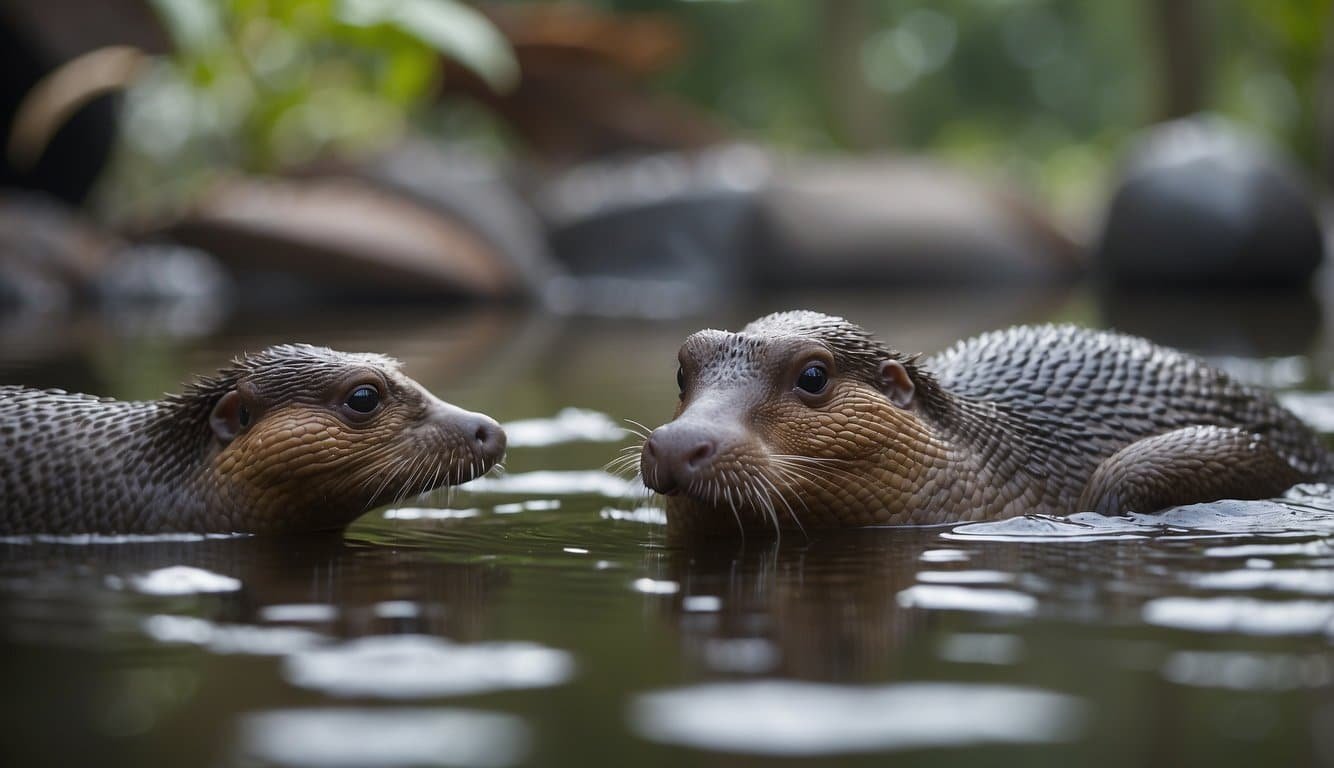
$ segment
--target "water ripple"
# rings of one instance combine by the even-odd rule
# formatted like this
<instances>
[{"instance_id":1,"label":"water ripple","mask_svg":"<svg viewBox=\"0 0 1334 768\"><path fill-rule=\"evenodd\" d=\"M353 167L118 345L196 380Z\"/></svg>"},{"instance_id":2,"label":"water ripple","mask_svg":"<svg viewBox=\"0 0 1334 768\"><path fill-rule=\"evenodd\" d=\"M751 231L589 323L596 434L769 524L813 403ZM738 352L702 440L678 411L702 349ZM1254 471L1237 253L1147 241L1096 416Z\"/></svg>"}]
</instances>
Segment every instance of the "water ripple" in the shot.
<instances>
[{"instance_id":1,"label":"water ripple","mask_svg":"<svg viewBox=\"0 0 1334 768\"><path fill-rule=\"evenodd\" d=\"M719 751L774 756L810 756L993 744L1038 744L1074 740L1082 730L1086 708L1079 698L1036 689L1005 686L944 683L915 683L868 687L771 680L745 683L718 683L644 694L635 701L630 716L632 727L643 737L653 741Z\"/></svg>"},{"instance_id":2,"label":"water ripple","mask_svg":"<svg viewBox=\"0 0 1334 768\"><path fill-rule=\"evenodd\" d=\"M521 762L530 751L532 738L529 728L518 716L473 710L400 708L384 709L311 709L268 710L243 716L239 722L241 756L247 763L259 761L287 766L351 767L356 766L476 766L480 768L504 768Z\"/></svg>"},{"instance_id":3,"label":"water ripple","mask_svg":"<svg viewBox=\"0 0 1334 768\"><path fill-rule=\"evenodd\" d=\"M1217 651L1179 651L1172 654L1162 666L1161 673L1164 678L1177 684L1199 687L1249 691L1280 691L1307 688L1320 688L1334 684L1334 661L1326 654L1310 654L1304 655Z\"/></svg>"},{"instance_id":4,"label":"water ripple","mask_svg":"<svg viewBox=\"0 0 1334 768\"><path fill-rule=\"evenodd\" d=\"M145 634L160 643L195 645L219 654L283 655L326 642L327 638L320 634L301 629L286 627L271 627L235 624L221 624L195 617L159 614L145 618L141 625Z\"/></svg>"},{"instance_id":5,"label":"water ripple","mask_svg":"<svg viewBox=\"0 0 1334 768\"><path fill-rule=\"evenodd\" d=\"M1115 517L1086 512L1067 516L1030 515L1001 520L960 525L942 534L943 538L960 541L1087 542L1165 537L1181 539L1226 536L1275 536L1325 534L1334 532L1334 495L1327 485L1308 485L1295 488L1281 499L1256 501L1227 500L1178 507L1151 514L1132 513Z\"/></svg>"},{"instance_id":6,"label":"water ripple","mask_svg":"<svg viewBox=\"0 0 1334 768\"><path fill-rule=\"evenodd\" d=\"M1142 619L1149 624L1205 632L1232 632L1255 635L1302 635L1328 633L1334 636L1334 602L1304 600L1272 601L1235 597L1202 598L1184 597L1161 597L1149 601L1142 607Z\"/></svg>"},{"instance_id":7,"label":"water ripple","mask_svg":"<svg viewBox=\"0 0 1334 768\"><path fill-rule=\"evenodd\" d=\"M181 565L177 565L123 578L115 575L108 575L105 580L108 587L115 589L129 588L140 593L162 596L232 592L241 589L242 583L237 579L197 568Z\"/></svg>"},{"instance_id":8,"label":"water ripple","mask_svg":"<svg viewBox=\"0 0 1334 768\"><path fill-rule=\"evenodd\" d=\"M497 493L535 495L562 495L589 494L615 498L626 498L646 492L641 483L634 482L597 470L567 471L539 470L496 477L489 476L476 479L463 486L464 490L474 493Z\"/></svg>"},{"instance_id":9,"label":"water ripple","mask_svg":"<svg viewBox=\"0 0 1334 768\"><path fill-rule=\"evenodd\" d=\"M506 422L503 426L507 436L507 443L510 448L527 447L543 447L574 442L616 442L624 439L629 434L607 415L596 411L571 407L560 409L554 417L529 419Z\"/></svg>"},{"instance_id":10,"label":"water ripple","mask_svg":"<svg viewBox=\"0 0 1334 768\"><path fill-rule=\"evenodd\" d=\"M284 675L291 684L337 696L406 699L459 695L502 690L547 687L562 684L574 675L574 661L568 653L532 643L502 642L465 645L430 636L399 635L368 637L333 646L303 650L284 659Z\"/></svg>"},{"instance_id":11,"label":"water ripple","mask_svg":"<svg viewBox=\"0 0 1334 768\"><path fill-rule=\"evenodd\" d=\"M1183 581L1202 589L1225 590L1271 590L1313 595L1334 595L1334 569L1294 569L1267 570L1247 569L1221 572L1183 575Z\"/></svg>"},{"instance_id":12,"label":"water ripple","mask_svg":"<svg viewBox=\"0 0 1334 768\"><path fill-rule=\"evenodd\" d=\"M900 606L921 608L929 610L952 610L1023 615L1028 616L1036 614L1039 603L1035 597L1017 591L994 589L978 589L951 585L919 584L899 592L896 599Z\"/></svg>"}]
</instances>

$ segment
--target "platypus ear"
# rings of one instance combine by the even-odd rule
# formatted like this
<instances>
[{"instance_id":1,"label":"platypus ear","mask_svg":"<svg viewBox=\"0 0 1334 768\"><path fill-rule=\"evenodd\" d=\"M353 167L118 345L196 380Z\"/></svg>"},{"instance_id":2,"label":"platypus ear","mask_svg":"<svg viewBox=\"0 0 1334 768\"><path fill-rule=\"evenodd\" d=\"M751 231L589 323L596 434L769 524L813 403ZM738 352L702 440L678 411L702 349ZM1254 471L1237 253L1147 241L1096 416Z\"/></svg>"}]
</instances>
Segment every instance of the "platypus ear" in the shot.
<instances>
[{"instance_id":1,"label":"platypus ear","mask_svg":"<svg viewBox=\"0 0 1334 768\"><path fill-rule=\"evenodd\" d=\"M210 425L220 442L225 445L231 442L250 422L250 415L243 401L240 393L236 390L231 390L220 399L214 407L210 415Z\"/></svg>"},{"instance_id":2,"label":"platypus ear","mask_svg":"<svg viewBox=\"0 0 1334 768\"><path fill-rule=\"evenodd\" d=\"M905 366L900 362L893 360L886 360L881 363L879 374L880 388L892 403L902 408L908 408L911 404L914 396L915 386Z\"/></svg>"}]
</instances>

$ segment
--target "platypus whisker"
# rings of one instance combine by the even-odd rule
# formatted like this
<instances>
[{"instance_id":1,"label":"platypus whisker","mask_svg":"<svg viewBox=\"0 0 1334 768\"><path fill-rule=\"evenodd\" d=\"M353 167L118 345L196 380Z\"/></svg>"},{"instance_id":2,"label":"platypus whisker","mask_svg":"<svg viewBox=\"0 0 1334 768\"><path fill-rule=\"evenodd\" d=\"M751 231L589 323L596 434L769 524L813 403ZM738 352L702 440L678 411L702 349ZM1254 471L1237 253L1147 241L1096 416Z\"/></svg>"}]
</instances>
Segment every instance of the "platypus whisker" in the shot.
<instances>
[{"instance_id":1,"label":"platypus whisker","mask_svg":"<svg viewBox=\"0 0 1334 768\"><path fill-rule=\"evenodd\" d=\"M729 505L739 530L743 542L745 538L745 527L742 522L740 514L735 503L732 502L729 494L728 499Z\"/></svg>"},{"instance_id":2,"label":"platypus whisker","mask_svg":"<svg viewBox=\"0 0 1334 768\"><path fill-rule=\"evenodd\" d=\"M771 478L760 473L757 477L761 483L767 484L773 495L768 496L771 504L775 500L782 503L787 510L794 523L807 541L810 538L792 506L787 500ZM796 498L800 501L802 497L798 496Z\"/></svg>"},{"instance_id":3,"label":"platypus whisker","mask_svg":"<svg viewBox=\"0 0 1334 768\"><path fill-rule=\"evenodd\" d=\"M753 477L747 476L743 485L748 500L752 509L773 523L776 537L781 538L781 531L777 523L776 515L769 506L768 502L760 492L754 481Z\"/></svg>"}]
</instances>

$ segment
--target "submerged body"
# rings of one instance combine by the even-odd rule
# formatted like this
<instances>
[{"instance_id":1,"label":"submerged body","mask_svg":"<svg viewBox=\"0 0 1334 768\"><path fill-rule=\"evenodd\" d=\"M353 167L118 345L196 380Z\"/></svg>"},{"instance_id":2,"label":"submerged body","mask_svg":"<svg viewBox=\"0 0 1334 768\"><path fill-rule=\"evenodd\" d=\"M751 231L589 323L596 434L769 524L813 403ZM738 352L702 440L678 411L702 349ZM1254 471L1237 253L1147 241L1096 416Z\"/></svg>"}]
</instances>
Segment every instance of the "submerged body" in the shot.
<instances>
[{"instance_id":1,"label":"submerged body","mask_svg":"<svg viewBox=\"0 0 1334 768\"><path fill-rule=\"evenodd\" d=\"M648 486L666 494L669 524L675 532L880 524L926 524L1003 518L1027 513L1066 514L1089 510L1116 514L1226 498L1263 498L1331 472L1330 456L1318 436L1264 390L1243 384L1196 358L1134 337L1067 326L1017 327L969 339L932 358L911 358L884 346L856 325L814 312L788 312L760 318L737 334L705 330L688 339L680 352L682 397L675 420L653 432L642 453L641 470Z\"/></svg>"},{"instance_id":2,"label":"submerged body","mask_svg":"<svg viewBox=\"0 0 1334 768\"><path fill-rule=\"evenodd\" d=\"M504 433L492 419L443 403L398 370L398 362L378 355L344 353L305 345L284 345L238 359L214 377L200 378L181 394L149 402L126 402L55 391L0 386L0 533L121 533L216 532L282 533L341 528L374 506L442 485L463 482L490 469L504 452Z\"/></svg>"}]
</instances>

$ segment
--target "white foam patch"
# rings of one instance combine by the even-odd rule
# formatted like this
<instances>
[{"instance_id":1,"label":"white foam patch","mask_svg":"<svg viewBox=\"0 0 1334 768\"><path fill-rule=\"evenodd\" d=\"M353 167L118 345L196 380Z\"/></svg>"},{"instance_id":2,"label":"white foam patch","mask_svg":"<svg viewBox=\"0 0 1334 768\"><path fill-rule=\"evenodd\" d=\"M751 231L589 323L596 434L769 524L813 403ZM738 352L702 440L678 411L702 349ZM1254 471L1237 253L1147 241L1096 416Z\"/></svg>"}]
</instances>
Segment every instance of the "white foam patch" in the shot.
<instances>
[{"instance_id":1,"label":"white foam patch","mask_svg":"<svg viewBox=\"0 0 1334 768\"><path fill-rule=\"evenodd\" d=\"M477 517L481 514L480 510L475 508L461 509L434 508L424 507L404 507L387 509L383 514L384 519L393 520L435 520L464 519Z\"/></svg>"},{"instance_id":2,"label":"white foam patch","mask_svg":"<svg viewBox=\"0 0 1334 768\"><path fill-rule=\"evenodd\" d=\"M1226 590L1273 590L1312 595L1334 595L1334 569L1274 569L1270 568L1249 568L1244 570L1184 575L1184 580L1191 585L1203 589Z\"/></svg>"},{"instance_id":3,"label":"white foam patch","mask_svg":"<svg viewBox=\"0 0 1334 768\"><path fill-rule=\"evenodd\" d=\"M522 762L531 749L532 735L523 720L511 715L471 710L442 708L336 709L309 709L270 710L246 715L239 720L239 750L244 763L260 762L289 766L319 766L337 768L373 765L394 768L401 766L474 766L478 768L505 768Z\"/></svg>"},{"instance_id":4,"label":"white foam patch","mask_svg":"<svg viewBox=\"0 0 1334 768\"><path fill-rule=\"evenodd\" d=\"M652 741L717 751L772 756L811 756L994 744L1042 744L1074 740L1081 733L1086 715L1084 702L1074 697L1031 688L943 683L918 683L872 687L833 685L772 680L742 683L718 683L640 695L631 708L630 724L637 733Z\"/></svg>"},{"instance_id":5,"label":"white foam patch","mask_svg":"<svg viewBox=\"0 0 1334 768\"><path fill-rule=\"evenodd\" d=\"M1205 549L1204 554L1209 557L1275 557L1294 556L1319 557L1334 555L1334 543L1324 539L1300 543L1276 544L1255 544L1212 547Z\"/></svg>"},{"instance_id":6,"label":"white foam patch","mask_svg":"<svg viewBox=\"0 0 1334 768\"><path fill-rule=\"evenodd\" d=\"M200 618L162 614L146 617L140 626L148 636L159 642L200 646L212 652L222 654L283 655L312 647L325 642L326 638L319 634L298 628L217 624Z\"/></svg>"},{"instance_id":7,"label":"white foam patch","mask_svg":"<svg viewBox=\"0 0 1334 768\"><path fill-rule=\"evenodd\" d=\"M661 595L668 595L675 594L681 589L678 582L666 580L656 580L649 578L640 578L631 583L631 588L638 592L646 594Z\"/></svg>"},{"instance_id":8,"label":"white foam patch","mask_svg":"<svg viewBox=\"0 0 1334 768\"><path fill-rule=\"evenodd\" d=\"M1298 655L1216 651L1177 651L1169 657L1160 670L1162 676L1169 681L1187 686L1250 691L1280 691L1307 688L1320 688L1334 684L1334 660L1327 654Z\"/></svg>"},{"instance_id":9,"label":"white foam patch","mask_svg":"<svg viewBox=\"0 0 1334 768\"><path fill-rule=\"evenodd\" d=\"M1022 615L1033 615L1037 613L1038 601L1033 596L1011 590L981 589L952 585L928 585L918 584L899 592L896 598L899 606L920 608L930 610L951 610Z\"/></svg>"},{"instance_id":10,"label":"white foam patch","mask_svg":"<svg viewBox=\"0 0 1334 768\"><path fill-rule=\"evenodd\" d=\"M576 442L616 442L625 438L628 433L608 416L597 411L569 407L559 410L554 417L519 420L508 422L503 425L507 438L507 444L510 448L525 447L541 447Z\"/></svg>"},{"instance_id":11,"label":"white foam patch","mask_svg":"<svg viewBox=\"0 0 1334 768\"><path fill-rule=\"evenodd\" d=\"M276 604L262 607L258 613L261 620L273 622L327 622L335 620L338 614L337 608L329 604Z\"/></svg>"},{"instance_id":12,"label":"white foam patch","mask_svg":"<svg viewBox=\"0 0 1334 768\"><path fill-rule=\"evenodd\" d=\"M240 590L243 584L240 580L205 570L186 566L172 566L140 574L132 575L123 579L117 576L108 576L105 582L112 588L119 589L127 587L139 593L164 596L231 592Z\"/></svg>"},{"instance_id":13,"label":"white foam patch","mask_svg":"<svg viewBox=\"0 0 1334 768\"><path fill-rule=\"evenodd\" d=\"M931 563L960 562L970 559L971 555L967 551L956 549L933 549L924 551L919 557L920 561Z\"/></svg>"},{"instance_id":14,"label":"white foam patch","mask_svg":"<svg viewBox=\"0 0 1334 768\"><path fill-rule=\"evenodd\" d=\"M497 504L492 509L492 513L501 515L516 514L528 511L547 511L558 509L562 503L558 500L552 499L533 499L520 502Z\"/></svg>"},{"instance_id":15,"label":"white foam patch","mask_svg":"<svg viewBox=\"0 0 1334 768\"><path fill-rule=\"evenodd\" d=\"M468 491L480 493L575 495L589 494L615 498L620 498L645 492L642 484L637 481L631 481L597 470L565 471L543 470L495 477L487 476L472 481L463 486Z\"/></svg>"},{"instance_id":16,"label":"white foam patch","mask_svg":"<svg viewBox=\"0 0 1334 768\"><path fill-rule=\"evenodd\" d=\"M1001 584L1012 583L1015 579L1014 574L999 571L975 570L973 571L922 571L917 574L917 580L924 583L943 584L975 585L984 584Z\"/></svg>"},{"instance_id":17,"label":"white foam patch","mask_svg":"<svg viewBox=\"0 0 1334 768\"><path fill-rule=\"evenodd\" d=\"M711 595L690 595L682 599L682 609L688 612L716 612L722 609L722 600L720 597Z\"/></svg>"},{"instance_id":18,"label":"white foam patch","mask_svg":"<svg viewBox=\"0 0 1334 768\"><path fill-rule=\"evenodd\" d=\"M1328 633L1334 634L1334 602L1303 600L1281 601L1267 601L1251 598L1228 597L1206 598L1180 597L1163 597L1148 601L1142 608L1142 619L1149 624L1205 632L1232 632L1256 635L1298 635Z\"/></svg>"},{"instance_id":19,"label":"white foam patch","mask_svg":"<svg viewBox=\"0 0 1334 768\"><path fill-rule=\"evenodd\" d=\"M284 662L284 675L291 684L341 697L369 697L391 699L411 699L552 686L567 682L574 674L574 661L568 653L532 643L514 642L458 644L437 637L417 635L372 636L332 646L309 649L289 656Z\"/></svg>"},{"instance_id":20,"label":"white foam patch","mask_svg":"<svg viewBox=\"0 0 1334 768\"><path fill-rule=\"evenodd\" d=\"M600 511L600 519L633 522L654 525L667 525L667 519L665 509L658 507L644 506L629 510L605 508Z\"/></svg>"}]
</instances>

